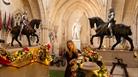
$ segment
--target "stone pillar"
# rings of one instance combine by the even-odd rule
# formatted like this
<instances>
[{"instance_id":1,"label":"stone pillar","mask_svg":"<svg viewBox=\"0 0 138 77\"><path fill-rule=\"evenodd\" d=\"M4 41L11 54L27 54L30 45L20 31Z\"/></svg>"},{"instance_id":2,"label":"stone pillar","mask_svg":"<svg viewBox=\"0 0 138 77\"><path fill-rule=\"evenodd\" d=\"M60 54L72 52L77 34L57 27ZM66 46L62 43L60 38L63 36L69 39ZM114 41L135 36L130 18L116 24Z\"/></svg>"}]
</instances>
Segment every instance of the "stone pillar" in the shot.
<instances>
[{"instance_id":1,"label":"stone pillar","mask_svg":"<svg viewBox=\"0 0 138 77\"><path fill-rule=\"evenodd\" d=\"M115 19L117 20L116 23L122 23L122 22L124 15L124 10L125 4L125 0L113 0L112 5L115 9L115 15L116 13Z\"/></svg>"},{"instance_id":2,"label":"stone pillar","mask_svg":"<svg viewBox=\"0 0 138 77\"><path fill-rule=\"evenodd\" d=\"M73 41L77 49L81 50L81 42L82 41L73 39L72 41Z\"/></svg>"},{"instance_id":3,"label":"stone pillar","mask_svg":"<svg viewBox=\"0 0 138 77\"><path fill-rule=\"evenodd\" d=\"M40 42L41 44L45 44L49 42L48 37L48 29L46 27L42 27L41 30L41 37Z\"/></svg>"}]
</instances>

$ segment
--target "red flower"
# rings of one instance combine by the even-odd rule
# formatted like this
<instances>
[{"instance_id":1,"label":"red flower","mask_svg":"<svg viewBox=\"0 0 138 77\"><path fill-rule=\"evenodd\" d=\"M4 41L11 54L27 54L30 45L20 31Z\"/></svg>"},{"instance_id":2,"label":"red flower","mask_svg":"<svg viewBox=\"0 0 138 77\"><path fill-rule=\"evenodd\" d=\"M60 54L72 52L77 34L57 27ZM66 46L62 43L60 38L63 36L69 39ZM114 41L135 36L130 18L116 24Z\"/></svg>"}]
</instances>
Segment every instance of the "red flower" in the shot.
<instances>
[{"instance_id":1,"label":"red flower","mask_svg":"<svg viewBox=\"0 0 138 77\"><path fill-rule=\"evenodd\" d=\"M29 48L28 47L24 47L23 50L24 51L29 51Z\"/></svg>"},{"instance_id":2,"label":"red flower","mask_svg":"<svg viewBox=\"0 0 138 77\"><path fill-rule=\"evenodd\" d=\"M47 46L48 50L52 47L51 46L50 44L45 45Z\"/></svg>"},{"instance_id":3,"label":"red flower","mask_svg":"<svg viewBox=\"0 0 138 77\"><path fill-rule=\"evenodd\" d=\"M7 65L11 63L8 59L4 59L4 58L0 56L0 64Z\"/></svg>"}]
</instances>

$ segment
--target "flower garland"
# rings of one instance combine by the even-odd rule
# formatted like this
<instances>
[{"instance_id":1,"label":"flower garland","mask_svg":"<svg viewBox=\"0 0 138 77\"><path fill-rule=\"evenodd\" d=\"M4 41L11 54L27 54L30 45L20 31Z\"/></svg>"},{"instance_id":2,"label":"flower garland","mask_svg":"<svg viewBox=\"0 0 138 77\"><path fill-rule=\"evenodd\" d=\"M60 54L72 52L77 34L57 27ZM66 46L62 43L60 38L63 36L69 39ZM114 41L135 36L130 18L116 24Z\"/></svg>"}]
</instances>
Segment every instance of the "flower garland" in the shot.
<instances>
[{"instance_id":1,"label":"flower garland","mask_svg":"<svg viewBox=\"0 0 138 77\"><path fill-rule=\"evenodd\" d=\"M50 65L49 64L52 60L52 58L49 51L50 49L51 48L49 44L45 45L41 45L40 47L32 48L25 47L20 50L13 52L15 53L11 53L9 52L5 50L7 49L1 48L0 49L0 64L5 65L10 65L19 67L24 65L35 61L40 63L40 62L46 65Z\"/></svg>"},{"instance_id":2,"label":"flower garland","mask_svg":"<svg viewBox=\"0 0 138 77\"><path fill-rule=\"evenodd\" d=\"M4 48L0 48L0 64L6 65L10 64L12 60L11 61L11 57L9 53L7 52L6 51Z\"/></svg>"}]
</instances>

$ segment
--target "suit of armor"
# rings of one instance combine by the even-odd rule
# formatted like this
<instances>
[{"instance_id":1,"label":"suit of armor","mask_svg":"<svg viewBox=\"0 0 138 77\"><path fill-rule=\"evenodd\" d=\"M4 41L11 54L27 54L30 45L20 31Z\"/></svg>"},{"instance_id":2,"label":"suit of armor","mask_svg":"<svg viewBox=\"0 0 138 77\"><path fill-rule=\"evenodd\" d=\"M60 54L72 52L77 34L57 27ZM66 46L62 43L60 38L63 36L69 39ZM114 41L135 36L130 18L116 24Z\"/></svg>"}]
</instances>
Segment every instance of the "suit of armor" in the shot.
<instances>
[{"instance_id":1,"label":"suit of armor","mask_svg":"<svg viewBox=\"0 0 138 77\"><path fill-rule=\"evenodd\" d=\"M21 34L22 31L25 25L26 27L28 23L27 12L24 12L22 16L21 17L21 21L20 22L21 26L19 35L21 35Z\"/></svg>"},{"instance_id":2,"label":"suit of armor","mask_svg":"<svg viewBox=\"0 0 138 77\"><path fill-rule=\"evenodd\" d=\"M113 36L112 27L115 20L114 21L115 15L115 13L113 8L112 7L109 11L108 18L108 27L110 32L110 36Z\"/></svg>"}]
</instances>

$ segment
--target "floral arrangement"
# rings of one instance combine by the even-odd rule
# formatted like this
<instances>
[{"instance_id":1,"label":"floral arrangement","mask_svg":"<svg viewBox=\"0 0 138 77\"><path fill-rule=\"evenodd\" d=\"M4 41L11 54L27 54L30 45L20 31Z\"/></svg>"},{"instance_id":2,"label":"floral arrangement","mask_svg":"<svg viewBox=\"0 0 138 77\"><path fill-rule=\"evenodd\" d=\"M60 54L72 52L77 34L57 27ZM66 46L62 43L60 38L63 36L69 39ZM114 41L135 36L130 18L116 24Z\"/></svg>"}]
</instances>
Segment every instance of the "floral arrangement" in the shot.
<instances>
[{"instance_id":1,"label":"floral arrangement","mask_svg":"<svg viewBox=\"0 0 138 77\"><path fill-rule=\"evenodd\" d=\"M13 63L20 63L24 61L31 61L33 59L33 55L31 51L30 51L28 47L24 47L23 49L19 50L12 54L14 57Z\"/></svg>"},{"instance_id":2,"label":"floral arrangement","mask_svg":"<svg viewBox=\"0 0 138 77\"><path fill-rule=\"evenodd\" d=\"M6 52L7 51L3 48L0 48L0 64L7 65L11 63L11 58L10 53Z\"/></svg>"},{"instance_id":3,"label":"floral arrangement","mask_svg":"<svg viewBox=\"0 0 138 77\"><path fill-rule=\"evenodd\" d=\"M49 65L52 60L53 60L52 57L53 56L51 56L49 51L51 47L50 44L46 44L48 45L41 45L39 49L39 50L38 54L39 52L38 57L40 62L41 61L48 65Z\"/></svg>"},{"instance_id":4,"label":"floral arrangement","mask_svg":"<svg viewBox=\"0 0 138 77\"><path fill-rule=\"evenodd\" d=\"M81 77L81 75L79 75L80 74L84 74L80 71L79 70L82 68L83 68L84 65L82 65L86 62L92 62L92 63L97 65L99 68L100 69L92 71L94 72L94 73L92 77L108 77L108 73L106 67L105 68L104 64L102 60L102 56L100 55L90 47L85 47L85 49L84 47L80 56L80 53L78 57L75 61L73 58L73 61L71 61L73 65L71 68L73 70L78 71L80 72L77 72L78 74L78 76L76 77ZM78 66L76 66L77 63Z\"/></svg>"}]
</instances>

